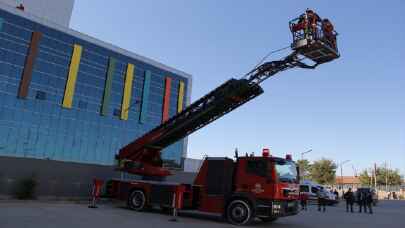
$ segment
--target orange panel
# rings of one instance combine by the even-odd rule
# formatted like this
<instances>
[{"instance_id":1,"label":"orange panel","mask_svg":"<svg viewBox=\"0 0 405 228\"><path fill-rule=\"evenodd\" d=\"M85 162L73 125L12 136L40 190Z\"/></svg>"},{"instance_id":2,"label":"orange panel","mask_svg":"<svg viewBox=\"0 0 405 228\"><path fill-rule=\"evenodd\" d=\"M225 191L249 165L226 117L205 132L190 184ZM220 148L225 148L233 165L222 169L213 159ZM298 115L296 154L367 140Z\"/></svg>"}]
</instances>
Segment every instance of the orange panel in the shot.
<instances>
[{"instance_id":1,"label":"orange panel","mask_svg":"<svg viewBox=\"0 0 405 228\"><path fill-rule=\"evenodd\" d=\"M164 122L168 120L169 119L169 115L170 99L171 83L172 79L168 77L166 77L165 80L165 87L164 94L163 105L163 109L162 122Z\"/></svg>"}]
</instances>

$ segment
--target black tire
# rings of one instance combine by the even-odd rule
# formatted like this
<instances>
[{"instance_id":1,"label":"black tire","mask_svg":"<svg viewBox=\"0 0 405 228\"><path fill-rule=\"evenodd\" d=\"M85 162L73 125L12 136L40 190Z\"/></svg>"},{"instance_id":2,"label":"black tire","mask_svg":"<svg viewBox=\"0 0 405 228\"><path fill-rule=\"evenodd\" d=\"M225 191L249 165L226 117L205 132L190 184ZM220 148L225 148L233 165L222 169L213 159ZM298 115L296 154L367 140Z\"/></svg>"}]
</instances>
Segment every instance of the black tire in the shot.
<instances>
[{"instance_id":1,"label":"black tire","mask_svg":"<svg viewBox=\"0 0 405 228\"><path fill-rule=\"evenodd\" d=\"M265 222L273 222L277 220L279 218L275 217L264 217L259 219L262 221Z\"/></svg>"},{"instance_id":2,"label":"black tire","mask_svg":"<svg viewBox=\"0 0 405 228\"><path fill-rule=\"evenodd\" d=\"M241 199L235 199L230 202L227 207L227 212L226 216L229 223L236 225L244 225L249 224L252 220L254 216L253 215L253 211L251 206L248 201Z\"/></svg>"},{"instance_id":3,"label":"black tire","mask_svg":"<svg viewBox=\"0 0 405 228\"><path fill-rule=\"evenodd\" d=\"M137 211L141 211L145 209L146 205L146 198L144 192L140 190L135 190L131 192L128 198L127 204L130 209Z\"/></svg>"}]
</instances>

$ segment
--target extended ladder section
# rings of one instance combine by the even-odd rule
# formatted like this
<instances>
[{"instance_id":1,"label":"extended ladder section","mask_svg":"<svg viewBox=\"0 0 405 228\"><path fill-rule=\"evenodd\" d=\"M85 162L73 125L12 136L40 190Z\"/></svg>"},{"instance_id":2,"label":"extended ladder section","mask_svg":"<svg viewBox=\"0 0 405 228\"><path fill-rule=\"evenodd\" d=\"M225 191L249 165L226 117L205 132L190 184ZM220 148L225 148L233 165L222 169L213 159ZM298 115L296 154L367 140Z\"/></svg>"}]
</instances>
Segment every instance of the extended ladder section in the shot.
<instances>
[{"instance_id":1,"label":"extended ladder section","mask_svg":"<svg viewBox=\"0 0 405 228\"><path fill-rule=\"evenodd\" d=\"M162 167L162 161L160 157L160 151L170 145L221 117L245 103L263 93L263 89L258 85L263 81L281 71L294 67L311 68L315 68L315 66L309 66L299 61L297 52L294 52L284 59L279 61L273 61L265 63L256 68L241 79L230 79L203 97L193 103L181 112L171 118L167 121L121 149L117 157L119 164L120 170L135 174L150 176L165 176L171 173Z\"/></svg>"},{"instance_id":2,"label":"extended ladder section","mask_svg":"<svg viewBox=\"0 0 405 228\"><path fill-rule=\"evenodd\" d=\"M223 116L247 102L263 93L260 83L272 76L282 71L296 67L313 69L318 65L330 61L339 57L336 47L336 43L332 48L321 40L325 40L323 36L312 37L311 39L305 36L299 36L295 32L292 46L293 52L282 60L267 62L256 67L250 72L240 79L230 79L221 85L190 105L181 112L171 118L121 149L116 156L118 163L118 170L147 177L164 177L171 174L168 170L164 168L160 153L161 150ZM315 65L308 65L301 61L306 58L311 59ZM301 43L305 40L310 42ZM327 50L331 51L326 54ZM317 56L320 52L321 56Z\"/></svg>"}]
</instances>

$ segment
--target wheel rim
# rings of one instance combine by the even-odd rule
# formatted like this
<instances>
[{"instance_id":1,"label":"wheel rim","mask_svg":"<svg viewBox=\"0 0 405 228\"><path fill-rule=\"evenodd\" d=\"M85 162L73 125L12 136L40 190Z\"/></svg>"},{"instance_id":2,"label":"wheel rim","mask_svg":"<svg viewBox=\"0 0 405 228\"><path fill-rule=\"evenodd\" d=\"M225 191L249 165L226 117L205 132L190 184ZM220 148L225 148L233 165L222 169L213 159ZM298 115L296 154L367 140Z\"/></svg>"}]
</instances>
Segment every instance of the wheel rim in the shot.
<instances>
[{"instance_id":1,"label":"wheel rim","mask_svg":"<svg viewBox=\"0 0 405 228\"><path fill-rule=\"evenodd\" d=\"M144 206L145 202L145 197L142 191L136 191L132 193L131 201L131 205L133 209L137 210L141 210Z\"/></svg>"},{"instance_id":2,"label":"wheel rim","mask_svg":"<svg viewBox=\"0 0 405 228\"><path fill-rule=\"evenodd\" d=\"M231 223L238 224L244 224L249 220L250 216L250 210L249 206L246 202L239 200L235 200L237 201L232 202L229 208L230 209L228 212Z\"/></svg>"},{"instance_id":3,"label":"wheel rim","mask_svg":"<svg viewBox=\"0 0 405 228\"><path fill-rule=\"evenodd\" d=\"M243 220L246 216L246 212L247 214L246 209L243 207L244 206L239 204L233 208L231 214L232 212L232 217L236 219L237 220Z\"/></svg>"}]
</instances>

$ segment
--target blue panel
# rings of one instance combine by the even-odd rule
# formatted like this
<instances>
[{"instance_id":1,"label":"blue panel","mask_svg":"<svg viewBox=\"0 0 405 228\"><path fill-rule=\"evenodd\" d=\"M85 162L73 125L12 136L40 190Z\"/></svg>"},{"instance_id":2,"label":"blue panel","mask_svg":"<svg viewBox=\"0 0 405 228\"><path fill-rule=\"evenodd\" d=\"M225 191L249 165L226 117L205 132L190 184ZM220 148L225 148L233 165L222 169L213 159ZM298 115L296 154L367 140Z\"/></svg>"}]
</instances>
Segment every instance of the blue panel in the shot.
<instances>
[{"instance_id":1,"label":"blue panel","mask_svg":"<svg viewBox=\"0 0 405 228\"><path fill-rule=\"evenodd\" d=\"M145 123L147 115L149 99L150 84L151 78L151 73L150 71L146 71L145 73L145 77L143 89L142 101L141 108L140 119L140 123Z\"/></svg>"}]
</instances>

